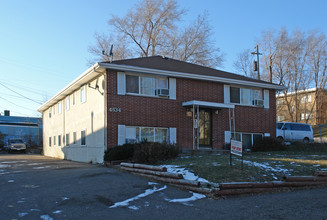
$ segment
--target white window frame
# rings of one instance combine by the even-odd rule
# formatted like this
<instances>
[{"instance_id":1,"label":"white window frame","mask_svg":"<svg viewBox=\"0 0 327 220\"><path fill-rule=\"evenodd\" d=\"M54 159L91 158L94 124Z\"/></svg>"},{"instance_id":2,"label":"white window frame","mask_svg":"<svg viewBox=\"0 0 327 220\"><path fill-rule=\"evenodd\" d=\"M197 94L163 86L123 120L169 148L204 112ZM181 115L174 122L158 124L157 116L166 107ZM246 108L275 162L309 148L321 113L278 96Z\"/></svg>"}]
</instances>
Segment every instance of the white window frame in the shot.
<instances>
[{"instance_id":1,"label":"white window frame","mask_svg":"<svg viewBox=\"0 0 327 220\"><path fill-rule=\"evenodd\" d=\"M66 139L65 137L66 141L66 146L69 146L70 144L70 134L68 131L65 135ZM68 139L67 137L68 135Z\"/></svg>"},{"instance_id":2,"label":"white window frame","mask_svg":"<svg viewBox=\"0 0 327 220\"><path fill-rule=\"evenodd\" d=\"M169 97L162 96L158 96L157 91L157 89L167 89L170 91L169 86L170 88L170 78L168 77L159 76L149 75L139 74L127 73L125 77L125 82L124 82L126 90L126 94L130 95L145 96L152 97L169 98ZM126 85L128 76L131 76L138 77L138 93L128 92L127 91L127 87ZM154 87L153 88L153 94L143 94L141 93L142 89L142 78L151 78L153 82ZM159 87L158 82L159 80L163 80L164 78L167 82L167 87L163 88L164 87Z\"/></svg>"},{"instance_id":3,"label":"white window frame","mask_svg":"<svg viewBox=\"0 0 327 220\"><path fill-rule=\"evenodd\" d=\"M62 112L62 101L59 101L58 104L58 114L61 114Z\"/></svg>"},{"instance_id":4,"label":"white window frame","mask_svg":"<svg viewBox=\"0 0 327 220\"><path fill-rule=\"evenodd\" d=\"M86 137L87 136L86 133L86 129L82 130L81 131L81 136L80 145L82 146L86 146ZM84 132L84 141L85 143L83 144L82 145L83 137L82 132Z\"/></svg>"},{"instance_id":5,"label":"white window frame","mask_svg":"<svg viewBox=\"0 0 327 220\"><path fill-rule=\"evenodd\" d=\"M82 86L80 90L80 101L81 103L85 103L86 101L86 86Z\"/></svg>"},{"instance_id":6,"label":"white window frame","mask_svg":"<svg viewBox=\"0 0 327 220\"><path fill-rule=\"evenodd\" d=\"M51 113L52 115L52 107L50 107L49 110L49 118L53 117L52 116Z\"/></svg>"},{"instance_id":7,"label":"white window frame","mask_svg":"<svg viewBox=\"0 0 327 220\"><path fill-rule=\"evenodd\" d=\"M135 142L137 142L138 143L142 141L141 130L146 128L149 129L153 129L153 141L156 142L156 129L162 129L166 130L166 140L164 142L169 142L169 128L163 127L151 127L135 126L126 126L125 129L126 129L125 132L125 136L127 132L126 131L128 129L135 129L137 133L137 128L138 130L138 135L136 132L135 137L136 135ZM126 135L125 138L125 143L127 139L126 140ZM158 142L161 143L162 143L162 142ZM138 136L138 140L137 138Z\"/></svg>"},{"instance_id":8,"label":"white window frame","mask_svg":"<svg viewBox=\"0 0 327 220\"><path fill-rule=\"evenodd\" d=\"M66 100L65 101L65 105L67 112L70 108L70 96L67 96Z\"/></svg>"},{"instance_id":9,"label":"white window frame","mask_svg":"<svg viewBox=\"0 0 327 220\"><path fill-rule=\"evenodd\" d=\"M77 138L77 132L75 130L73 133L73 144L76 144Z\"/></svg>"},{"instance_id":10,"label":"white window frame","mask_svg":"<svg viewBox=\"0 0 327 220\"><path fill-rule=\"evenodd\" d=\"M74 91L73 94L73 105L75 105L77 100L77 91Z\"/></svg>"},{"instance_id":11,"label":"white window frame","mask_svg":"<svg viewBox=\"0 0 327 220\"><path fill-rule=\"evenodd\" d=\"M58 146L61 146L61 135L62 134L58 135Z\"/></svg>"},{"instance_id":12,"label":"white window frame","mask_svg":"<svg viewBox=\"0 0 327 220\"><path fill-rule=\"evenodd\" d=\"M245 87L231 86L230 85L229 90L232 88L238 88L239 90L239 98L240 102L239 103L231 102L231 94L230 92L229 99L230 97L229 103L237 105L248 106L255 107L259 107L254 104L254 100L258 100L254 97L255 92L253 91L257 90L260 90L261 92L261 99L259 100L263 100L265 99L264 94L264 89L260 88ZM246 90L250 90L250 104L244 103L242 103L243 98L244 100L243 94L245 94L246 93L242 92Z\"/></svg>"},{"instance_id":13,"label":"white window frame","mask_svg":"<svg viewBox=\"0 0 327 220\"><path fill-rule=\"evenodd\" d=\"M251 136L251 146L253 146L254 142L254 135L261 135L263 139L264 135L261 133L257 133L243 132L235 132L235 134L241 135L240 136L240 140L243 144L242 136L243 138L243 134L250 134ZM232 138L233 136L234 132L232 132L231 135Z\"/></svg>"}]
</instances>

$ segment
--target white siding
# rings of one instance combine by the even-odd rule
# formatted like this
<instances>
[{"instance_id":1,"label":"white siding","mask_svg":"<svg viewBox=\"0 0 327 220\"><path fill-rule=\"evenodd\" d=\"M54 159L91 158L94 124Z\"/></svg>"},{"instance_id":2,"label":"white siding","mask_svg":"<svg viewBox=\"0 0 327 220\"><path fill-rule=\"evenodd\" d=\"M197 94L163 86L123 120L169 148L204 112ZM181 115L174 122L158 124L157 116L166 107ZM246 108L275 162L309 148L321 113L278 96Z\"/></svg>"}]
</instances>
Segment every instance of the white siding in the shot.
<instances>
[{"instance_id":1,"label":"white siding","mask_svg":"<svg viewBox=\"0 0 327 220\"><path fill-rule=\"evenodd\" d=\"M177 100L176 99L176 78L169 78L169 99Z\"/></svg>"}]
</instances>

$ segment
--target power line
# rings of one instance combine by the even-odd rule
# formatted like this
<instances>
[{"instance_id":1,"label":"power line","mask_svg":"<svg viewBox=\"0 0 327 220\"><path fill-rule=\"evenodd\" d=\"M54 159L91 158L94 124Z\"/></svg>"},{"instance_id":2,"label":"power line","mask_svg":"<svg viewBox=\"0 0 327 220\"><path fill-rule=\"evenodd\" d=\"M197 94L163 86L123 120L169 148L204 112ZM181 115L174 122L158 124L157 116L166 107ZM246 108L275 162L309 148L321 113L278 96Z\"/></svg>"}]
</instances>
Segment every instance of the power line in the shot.
<instances>
[{"instance_id":1,"label":"power line","mask_svg":"<svg viewBox=\"0 0 327 220\"><path fill-rule=\"evenodd\" d=\"M41 105L43 104L40 102L38 102L34 100L19 93L13 90L2 83L0 81L0 85L1 85L11 91L17 94L22 97L24 97L24 98L34 102Z\"/></svg>"},{"instance_id":2,"label":"power line","mask_svg":"<svg viewBox=\"0 0 327 220\"><path fill-rule=\"evenodd\" d=\"M1 95L5 96L9 96L13 98L26 99L20 96L9 94L1 92L0 93ZM42 100L33 99L39 102L42 102Z\"/></svg>"},{"instance_id":3,"label":"power line","mask_svg":"<svg viewBox=\"0 0 327 220\"><path fill-rule=\"evenodd\" d=\"M27 106L22 106L12 102L2 97L0 97L0 99L2 99L18 107L23 108L27 110L33 111L37 111L35 109L31 109L26 107Z\"/></svg>"}]
</instances>

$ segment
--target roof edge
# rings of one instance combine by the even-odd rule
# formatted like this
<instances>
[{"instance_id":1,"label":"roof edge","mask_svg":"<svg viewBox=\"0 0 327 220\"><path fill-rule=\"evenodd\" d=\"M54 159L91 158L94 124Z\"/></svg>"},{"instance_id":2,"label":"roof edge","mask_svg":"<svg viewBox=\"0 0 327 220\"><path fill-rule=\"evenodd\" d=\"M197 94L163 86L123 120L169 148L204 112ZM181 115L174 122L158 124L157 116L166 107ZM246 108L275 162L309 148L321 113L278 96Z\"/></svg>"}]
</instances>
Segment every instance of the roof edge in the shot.
<instances>
[{"instance_id":1,"label":"roof edge","mask_svg":"<svg viewBox=\"0 0 327 220\"><path fill-rule=\"evenodd\" d=\"M274 89L280 91L285 90L287 87L275 84L267 83L254 82L242 80L232 79L220 77L203 75L187 73L162 70L148 68L126 65L115 64L109 63L105 63L101 62L98 64L102 67L115 70L128 71L133 72L148 73L162 75L178 77L183 78L197 79L209 81L221 82L229 84L233 84L250 86L263 88Z\"/></svg>"},{"instance_id":2,"label":"roof edge","mask_svg":"<svg viewBox=\"0 0 327 220\"><path fill-rule=\"evenodd\" d=\"M99 64L100 63L96 63L93 65L76 78L70 83L57 93L42 105L36 110L39 111L41 113L46 109L54 104L55 101L56 103L59 98L60 100L60 95L64 94L64 93L77 84L82 81L93 72L94 72L101 67Z\"/></svg>"}]
</instances>

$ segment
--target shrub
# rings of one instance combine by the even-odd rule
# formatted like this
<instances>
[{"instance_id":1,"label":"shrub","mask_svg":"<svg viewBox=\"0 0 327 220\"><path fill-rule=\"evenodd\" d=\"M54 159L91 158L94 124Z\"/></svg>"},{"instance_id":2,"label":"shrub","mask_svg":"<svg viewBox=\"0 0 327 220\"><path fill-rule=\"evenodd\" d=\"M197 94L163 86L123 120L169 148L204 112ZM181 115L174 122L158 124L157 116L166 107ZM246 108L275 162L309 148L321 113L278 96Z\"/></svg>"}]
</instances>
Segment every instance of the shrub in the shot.
<instances>
[{"instance_id":1,"label":"shrub","mask_svg":"<svg viewBox=\"0 0 327 220\"><path fill-rule=\"evenodd\" d=\"M176 145L165 143L159 143L143 141L140 143L135 145L133 158L134 162L141 163L146 163L153 164L159 161L161 161L174 158L178 156L178 148Z\"/></svg>"},{"instance_id":2,"label":"shrub","mask_svg":"<svg viewBox=\"0 0 327 220\"><path fill-rule=\"evenodd\" d=\"M320 144L322 143L310 143L296 142L292 142L288 147L287 145L287 150L295 152L303 152L314 153L312 152L321 153L326 153L327 151L327 145L326 143Z\"/></svg>"},{"instance_id":3,"label":"shrub","mask_svg":"<svg viewBox=\"0 0 327 220\"><path fill-rule=\"evenodd\" d=\"M113 148L108 149L105 153L104 158L105 161L122 160L127 160L132 158L134 153L134 144L128 144L128 143L121 146L117 146Z\"/></svg>"},{"instance_id":4,"label":"shrub","mask_svg":"<svg viewBox=\"0 0 327 220\"><path fill-rule=\"evenodd\" d=\"M261 140L257 140L253 146L252 149L252 151L277 151L286 150L286 149L285 145L284 145L276 139L275 138L267 137L266 137Z\"/></svg>"}]
</instances>

